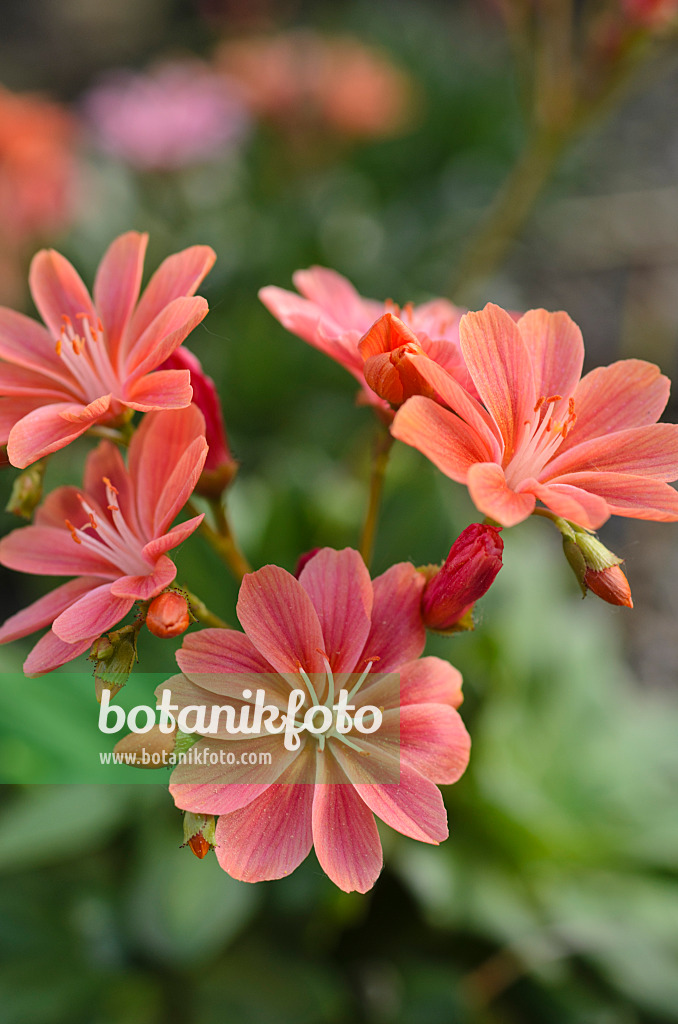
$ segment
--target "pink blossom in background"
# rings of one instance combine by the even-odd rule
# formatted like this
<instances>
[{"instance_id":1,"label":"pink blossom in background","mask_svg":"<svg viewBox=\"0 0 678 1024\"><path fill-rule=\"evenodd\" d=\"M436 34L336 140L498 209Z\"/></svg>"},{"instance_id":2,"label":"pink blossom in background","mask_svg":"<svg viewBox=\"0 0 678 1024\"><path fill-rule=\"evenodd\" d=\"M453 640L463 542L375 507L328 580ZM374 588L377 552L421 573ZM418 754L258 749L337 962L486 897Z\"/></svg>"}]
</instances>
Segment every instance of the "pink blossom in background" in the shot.
<instances>
[{"instance_id":1,"label":"pink blossom in background","mask_svg":"<svg viewBox=\"0 0 678 1024\"><path fill-rule=\"evenodd\" d=\"M306 694L306 707L332 705L341 688L353 689L350 704L383 708L383 723L377 732L366 736L354 730L342 736L334 728L322 738L302 732L298 750L287 750L282 736L269 733L230 737L225 732L199 740L194 748L231 751L244 741L249 752L271 752L271 764L265 767L180 765L173 772L170 789L178 806L196 813L219 815L215 839L218 862L232 877L251 882L282 877L295 869L314 847L322 868L341 889L365 892L375 883L382 866L382 852L374 814L401 833L424 842L439 844L448 834L446 811L436 783L457 782L469 761L470 739L456 709L461 702L461 675L449 663L434 657L419 659L426 639L419 606L425 579L408 562L395 565L373 581L357 551L322 549L307 561L298 578L272 564L244 577L236 610L245 633L229 629L206 629L187 636L176 658L182 673L157 689L170 689L173 703L182 709L192 705L245 705L243 690L265 689L266 702L286 711L290 690L301 687Z\"/></svg>"},{"instance_id":2,"label":"pink blossom in background","mask_svg":"<svg viewBox=\"0 0 678 1024\"><path fill-rule=\"evenodd\" d=\"M192 404L186 409L148 414L134 435L129 448L127 468L114 444L104 440L87 458L82 491L68 485L51 492L36 513L34 524L15 530L0 541L0 564L18 571L40 575L76 577L8 619L0 629L0 643L10 642L51 624L51 630L37 642L23 666L27 675L42 675L84 653L96 639L126 616L137 600L146 601L163 591L175 578L177 569L166 553L191 535L202 521L202 514L169 529L170 525L188 499L203 468L207 447L204 435L204 418Z\"/></svg>"},{"instance_id":3,"label":"pink blossom in background","mask_svg":"<svg viewBox=\"0 0 678 1024\"><path fill-rule=\"evenodd\" d=\"M650 29L664 27L678 18L678 0L621 0L624 13L627 19L636 24Z\"/></svg>"},{"instance_id":4,"label":"pink blossom in background","mask_svg":"<svg viewBox=\"0 0 678 1024\"><path fill-rule=\"evenodd\" d=\"M29 278L32 297L47 327L12 309L0 308L0 444L7 444L10 463L22 469L46 454L61 449L97 423L114 422L130 410L148 411L165 408L183 408L192 402L189 370L157 370L207 314L207 302L193 294L213 264L216 255L208 246L194 246L165 259L139 298L147 236L131 231L112 242L98 267L92 298L71 263L54 250L43 250L33 258Z\"/></svg>"},{"instance_id":5,"label":"pink blossom in background","mask_svg":"<svg viewBox=\"0 0 678 1024\"><path fill-rule=\"evenodd\" d=\"M414 87L409 75L395 65L391 58L350 36L325 37L309 29L226 42L217 52L217 64L240 84L247 103L256 116L268 118L298 133L304 127L324 127L345 138L382 138L400 133L411 124L414 106Z\"/></svg>"},{"instance_id":6,"label":"pink blossom in background","mask_svg":"<svg viewBox=\"0 0 678 1024\"><path fill-rule=\"evenodd\" d=\"M596 529L612 515L663 521L678 520L678 493L667 483L678 478L678 424L656 423L668 400L670 383L653 364L631 358L594 370L581 379L584 354L581 332L566 313L532 309L516 322L507 312L489 303L483 311L466 314L460 325L461 350L481 401L471 398L447 373L426 357L414 355L409 358L440 399L412 396L397 412L391 429L393 436L421 450L445 475L466 484L477 509L503 526L514 525L533 513L538 499L557 515L590 529Z\"/></svg>"},{"instance_id":7,"label":"pink blossom in background","mask_svg":"<svg viewBox=\"0 0 678 1024\"><path fill-rule=\"evenodd\" d=\"M89 92L83 103L84 113L100 146L107 152L141 170L172 170L213 159L239 144L248 128L249 118L237 91L225 78L197 60L159 65L144 73L121 70L111 74Z\"/></svg>"},{"instance_id":8,"label":"pink blossom in background","mask_svg":"<svg viewBox=\"0 0 678 1024\"><path fill-rule=\"evenodd\" d=\"M444 299L437 299L418 306L408 304L401 309L390 301L382 302L361 297L349 281L333 270L317 266L295 272L293 280L299 294L274 286L263 287L259 293L260 299L283 326L341 364L358 380L362 387L361 400L387 413L389 405L372 390L365 380L364 357L359 346L362 339L378 318L391 312L411 331L424 352L471 389L472 383L464 365L459 344L459 324L463 311Z\"/></svg>"}]
</instances>

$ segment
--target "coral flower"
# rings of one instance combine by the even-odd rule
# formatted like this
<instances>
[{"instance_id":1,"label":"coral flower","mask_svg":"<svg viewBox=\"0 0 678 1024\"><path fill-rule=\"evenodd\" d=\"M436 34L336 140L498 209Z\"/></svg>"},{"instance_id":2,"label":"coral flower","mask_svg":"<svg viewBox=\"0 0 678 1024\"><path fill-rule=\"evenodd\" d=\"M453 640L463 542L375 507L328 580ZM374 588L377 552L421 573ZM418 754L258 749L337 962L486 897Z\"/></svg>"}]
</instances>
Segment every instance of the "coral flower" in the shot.
<instances>
[{"instance_id":1,"label":"coral flower","mask_svg":"<svg viewBox=\"0 0 678 1024\"><path fill-rule=\"evenodd\" d=\"M446 662L432 656L418 660L426 640L419 609L424 577L408 563L397 564L372 582L362 559L356 551L323 549L306 563L298 580L279 567L268 565L244 578L236 610L245 632L211 628L188 636L176 657L183 673L156 690L170 689L174 705L183 709L228 704L243 709L258 688L265 691L267 703L285 710L292 690L300 687L306 697L301 711L322 707L332 721L324 734L302 733L296 751L285 747L282 736L265 732L245 736L221 731L198 742L191 752L220 752L233 768L186 763L175 768L170 789L178 806L196 813L219 815L215 839L218 862L232 877L251 882L282 877L297 868L313 845L322 868L341 889L365 892L373 885L382 867L382 852L374 814L406 836L436 844L448 837L446 812L436 783L452 783L461 776L468 762L470 740L456 709L461 702L461 674ZM330 711L342 686L349 691L350 707L374 706L384 712L379 730L366 736L353 728L344 734ZM270 754L269 765L251 767L258 754Z\"/></svg>"},{"instance_id":2,"label":"coral flower","mask_svg":"<svg viewBox=\"0 0 678 1024\"><path fill-rule=\"evenodd\" d=\"M273 286L264 287L259 293L260 299L269 310L286 328L341 364L358 380L362 387L361 400L382 409L388 409L388 403L377 396L365 380L364 357L359 346L361 340L379 317L392 312L413 334L424 352L441 365L466 386L471 385L459 349L459 322L463 311L442 298L417 306L407 305L401 310L392 302L381 302L361 297L350 282L333 270L317 266L306 270L297 271L293 276L294 283L301 295Z\"/></svg>"},{"instance_id":3,"label":"coral flower","mask_svg":"<svg viewBox=\"0 0 678 1024\"><path fill-rule=\"evenodd\" d=\"M558 515L590 529L597 529L611 514L662 521L678 520L678 493L666 482L678 479L678 425L656 423L668 400L669 383L656 366L639 360L625 360L592 371L580 380L584 352L580 330L566 314L532 309L516 323L504 310L490 304L482 312L466 314L460 325L461 350L483 406L429 360L417 355L410 357L419 374L427 380L440 401L418 396L409 399L397 413L391 430L394 436L419 449L450 478L466 484L477 509L504 526L514 525L533 513L537 499Z\"/></svg>"},{"instance_id":4,"label":"coral flower","mask_svg":"<svg viewBox=\"0 0 678 1024\"><path fill-rule=\"evenodd\" d=\"M145 411L187 407L192 397L189 370L157 370L207 313L207 302L193 294L215 260L215 253L207 246L194 246L167 258L155 273L139 300L139 294L147 236L131 231L112 242L98 269L92 298L71 263L54 250L42 250L32 260L29 281L33 298L47 327L15 311L0 307L0 443L7 443L10 463L21 468L67 445L96 423L114 421L131 410Z\"/></svg>"},{"instance_id":5,"label":"coral flower","mask_svg":"<svg viewBox=\"0 0 678 1024\"><path fill-rule=\"evenodd\" d=\"M169 529L171 523L189 497L202 470L207 450L204 434L204 418L194 405L182 410L151 413L144 420L131 441L127 469L116 447L105 440L87 458L82 491L68 485L51 492L36 513L35 524L13 531L0 542L0 565L23 572L42 575L76 577L7 620L0 630L0 644L19 638L51 624L51 630L38 641L23 666L28 675L41 675L87 651L94 640L121 620L138 600L150 600L175 579L177 569L165 552L179 545L201 524L202 514Z\"/></svg>"}]
</instances>

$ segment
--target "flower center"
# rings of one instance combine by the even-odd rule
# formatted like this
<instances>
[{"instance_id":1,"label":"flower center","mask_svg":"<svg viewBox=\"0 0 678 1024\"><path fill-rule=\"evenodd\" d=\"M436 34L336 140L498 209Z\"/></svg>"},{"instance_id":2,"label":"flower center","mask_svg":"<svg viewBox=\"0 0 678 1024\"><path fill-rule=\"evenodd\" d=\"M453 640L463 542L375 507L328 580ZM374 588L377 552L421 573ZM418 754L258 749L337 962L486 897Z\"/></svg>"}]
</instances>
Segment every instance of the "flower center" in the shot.
<instances>
[{"instance_id":1,"label":"flower center","mask_svg":"<svg viewBox=\"0 0 678 1024\"><path fill-rule=\"evenodd\" d=\"M82 494L78 494L78 499L88 519L81 527L75 527L68 518L65 522L74 542L83 546L100 557L104 557L111 562L113 567L128 575L147 575L152 565L143 558L139 539L127 523L117 503L118 490L107 477L102 477L106 489L107 507L112 516L113 523L104 518L96 518L95 511Z\"/></svg>"},{"instance_id":2,"label":"flower center","mask_svg":"<svg viewBox=\"0 0 678 1024\"><path fill-rule=\"evenodd\" d=\"M557 404L563 401L561 395L541 396L534 407L534 417L524 422L524 432L516 447L515 453L504 468L507 486L514 487L527 477L538 477L546 465L554 455L575 424L577 416L575 411L574 398L570 397L568 401L567 413L561 421L555 421L554 414Z\"/></svg>"},{"instance_id":3,"label":"flower center","mask_svg":"<svg viewBox=\"0 0 678 1024\"><path fill-rule=\"evenodd\" d=\"M327 738L335 738L350 748L362 754L365 752L342 731L338 727L339 720L343 715L341 710L337 710L341 705L335 705L336 688L334 676L325 652L319 650L324 662L325 676L317 679L321 684L317 691L310 676L300 664L298 671L306 687L311 703L311 709L318 708L327 709L331 714L331 725L317 736L319 751L324 751ZM360 689L371 670L374 663L380 660L377 655L366 659L366 666L352 686L344 703L344 708L350 707L351 702ZM303 722L295 718L295 725L303 728ZM327 690L325 700L321 701L318 693L324 694Z\"/></svg>"},{"instance_id":4,"label":"flower center","mask_svg":"<svg viewBox=\"0 0 678 1024\"><path fill-rule=\"evenodd\" d=\"M104 339L104 330L101 321L86 313L75 314L78 328L67 314L62 315L62 324L55 348L57 353L79 385L80 395L85 401L90 402L117 389L117 378L112 366Z\"/></svg>"}]
</instances>

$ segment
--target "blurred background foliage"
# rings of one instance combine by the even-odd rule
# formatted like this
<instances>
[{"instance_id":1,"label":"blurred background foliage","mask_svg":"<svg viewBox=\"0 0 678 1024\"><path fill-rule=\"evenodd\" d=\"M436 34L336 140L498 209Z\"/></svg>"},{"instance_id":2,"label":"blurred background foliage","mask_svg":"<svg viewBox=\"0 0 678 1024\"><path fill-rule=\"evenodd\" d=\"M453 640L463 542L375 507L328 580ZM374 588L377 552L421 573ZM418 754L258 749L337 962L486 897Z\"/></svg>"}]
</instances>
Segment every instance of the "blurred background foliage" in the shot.
<instances>
[{"instance_id":1,"label":"blurred background foliage","mask_svg":"<svg viewBox=\"0 0 678 1024\"><path fill-rule=\"evenodd\" d=\"M5 786L0 807L0 1016L5 1024L217 1024L349 1024L662 1024L678 1020L678 706L675 693L678 548L673 526L617 521L604 527L603 541L624 556L637 607L631 612L579 599L556 535L543 520L505 531L505 567L479 609L476 632L430 642L429 650L458 664L465 678L464 716L475 744L468 773L447 793L452 838L436 849L383 830L387 868L368 896L341 893L325 878L313 856L287 880L250 887L227 878L212 855L200 862L181 844L181 819L166 790L167 772L153 785ZM148 267L187 243L211 243L220 257L203 290L212 311L188 342L220 387L231 444L242 466L228 502L239 539L254 565L273 561L292 570L300 553L316 545L355 546L364 514L374 424L369 409L354 407L355 386L345 371L285 332L256 300L257 289L269 283L289 287L292 271L316 262L339 270L365 294L402 302L449 294L473 234L530 137L523 76L509 42L526 2L220 0L27 0L6 5L0 60L0 205L3 302L33 312L23 284L30 254L43 243L59 248L90 278L111 237L131 227L151 232ZM675 377L678 322L678 55L671 33L654 22L635 27L642 49L631 87L569 146L502 261L473 283L477 305L491 298L511 308L566 308L583 329L589 367L628 355L654 360ZM127 74L186 59L205 63L191 78L241 70L240 106L216 145L144 163L106 135L92 99L96 89L133 88ZM84 661L42 680L21 679L28 642L2 647L0 766L4 779L40 778L35 728L63 769L76 771L97 741L94 687ZM477 516L464 493L411 450L396 445L388 474L374 565L379 572L395 561L439 562L460 530ZM178 552L179 577L217 613L233 621L236 586L199 536ZM132 703L150 703L154 682L142 672L172 672L174 644L143 633L139 669L126 689ZM46 591L49 582L2 571L2 618ZM50 462L46 485L78 481L90 441L82 440ZM257 62L242 44L291 32L293 40ZM190 106L170 137L187 139L197 107ZM24 217L15 216L20 183L30 183ZM25 94L42 94L40 113L17 104ZM0 484L8 495L16 471L3 467ZM26 144L17 142L33 116L37 126ZM621 12L661 6L628 2ZM272 92L263 87L280 63ZM307 72L290 82L289 67Z\"/></svg>"}]
</instances>

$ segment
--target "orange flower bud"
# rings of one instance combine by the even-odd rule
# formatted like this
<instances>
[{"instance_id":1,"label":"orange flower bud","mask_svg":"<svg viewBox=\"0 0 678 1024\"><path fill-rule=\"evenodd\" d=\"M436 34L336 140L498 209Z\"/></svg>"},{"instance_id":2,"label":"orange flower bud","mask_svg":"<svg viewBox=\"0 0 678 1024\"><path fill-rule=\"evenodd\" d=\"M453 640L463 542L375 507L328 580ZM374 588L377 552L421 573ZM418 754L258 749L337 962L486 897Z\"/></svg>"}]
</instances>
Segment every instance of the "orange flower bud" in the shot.
<instances>
[{"instance_id":1,"label":"orange flower bud","mask_svg":"<svg viewBox=\"0 0 678 1024\"><path fill-rule=\"evenodd\" d=\"M632 608L633 604L630 588L627 578L618 565L614 565L598 571L587 569L584 576L584 585L602 599L610 604Z\"/></svg>"},{"instance_id":2,"label":"orange flower bud","mask_svg":"<svg viewBox=\"0 0 678 1024\"><path fill-rule=\"evenodd\" d=\"M183 633L189 626L191 619L186 599L178 593L171 591L165 591L152 600L146 616L146 624L150 632L161 638L171 638Z\"/></svg>"},{"instance_id":3,"label":"orange flower bud","mask_svg":"<svg viewBox=\"0 0 678 1024\"><path fill-rule=\"evenodd\" d=\"M188 844L194 855L200 859L203 859L210 850L210 844L201 834L197 834L188 839Z\"/></svg>"},{"instance_id":4,"label":"orange flower bud","mask_svg":"<svg viewBox=\"0 0 678 1024\"><path fill-rule=\"evenodd\" d=\"M420 376L409 358L414 355L426 355L417 338L408 326L392 313L386 313L377 320L361 339L359 348L364 360L364 371L366 382L373 391L392 405L397 406L413 395L433 396L433 390Z\"/></svg>"}]
</instances>

